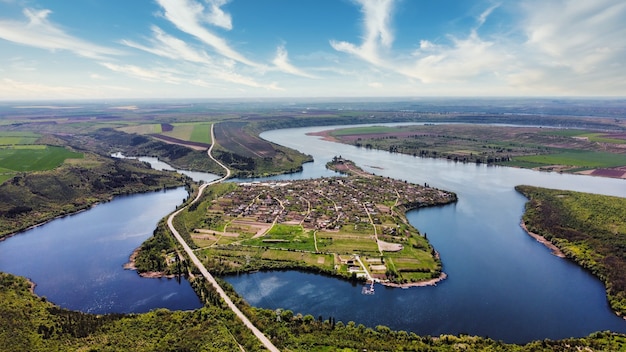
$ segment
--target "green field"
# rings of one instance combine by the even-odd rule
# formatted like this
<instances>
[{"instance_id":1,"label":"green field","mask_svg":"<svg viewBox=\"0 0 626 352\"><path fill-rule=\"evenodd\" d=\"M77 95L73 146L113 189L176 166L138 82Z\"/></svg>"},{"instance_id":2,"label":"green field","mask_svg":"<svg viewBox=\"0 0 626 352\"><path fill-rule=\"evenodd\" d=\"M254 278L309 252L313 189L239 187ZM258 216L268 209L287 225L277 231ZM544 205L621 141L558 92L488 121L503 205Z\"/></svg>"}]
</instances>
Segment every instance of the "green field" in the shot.
<instances>
[{"instance_id":1,"label":"green field","mask_svg":"<svg viewBox=\"0 0 626 352\"><path fill-rule=\"evenodd\" d=\"M210 135L211 123L201 122L203 123L186 123L174 124L174 128L172 131L162 132L161 134L182 140L202 143L211 144L211 137Z\"/></svg>"},{"instance_id":2,"label":"green field","mask_svg":"<svg viewBox=\"0 0 626 352\"><path fill-rule=\"evenodd\" d=\"M198 125L194 125L194 127L192 131L190 136L190 140L194 142L198 142L203 143L210 144L212 143L211 138L210 132L211 128L211 124L196 124Z\"/></svg>"},{"instance_id":3,"label":"green field","mask_svg":"<svg viewBox=\"0 0 626 352\"><path fill-rule=\"evenodd\" d=\"M0 148L0 169L6 169L15 172L42 171L47 170L51 170L61 165L66 159L77 158L83 158L83 154L74 152L62 147L35 145L21 146Z\"/></svg>"},{"instance_id":4,"label":"green field","mask_svg":"<svg viewBox=\"0 0 626 352\"><path fill-rule=\"evenodd\" d=\"M588 138L589 141L594 142L604 143L619 144L626 144L626 140L622 139L606 137L606 133L596 133L583 130L569 129L565 129L561 130L557 130L542 132L541 134L547 135L569 137L581 137Z\"/></svg>"},{"instance_id":5,"label":"green field","mask_svg":"<svg viewBox=\"0 0 626 352\"><path fill-rule=\"evenodd\" d=\"M0 132L0 146L22 145L27 144L34 144L40 136L39 134L28 132L10 132Z\"/></svg>"},{"instance_id":6,"label":"green field","mask_svg":"<svg viewBox=\"0 0 626 352\"><path fill-rule=\"evenodd\" d=\"M121 131L132 134L158 134L162 132L161 124L141 124L139 125L133 125L125 127L119 128Z\"/></svg>"},{"instance_id":7,"label":"green field","mask_svg":"<svg viewBox=\"0 0 626 352\"><path fill-rule=\"evenodd\" d=\"M301 226L280 224L275 224L267 234L261 238L247 240L242 243L244 244L264 247L277 248L294 249L298 250L315 251L313 236L309 233L304 231Z\"/></svg>"},{"instance_id":8,"label":"green field","mask_svg":"<svg viewBox=\"0 0 626 352\"><path fill-rule=\"evenodd\" d=\"M626 155L603 152L585 151L576 151L572 150L553 154L522 156L515 157L514 161L520 161L533 164L548 165L566 165L584 168L601 168L616 167L626 165Z\"/></svg>"}]
</instances>

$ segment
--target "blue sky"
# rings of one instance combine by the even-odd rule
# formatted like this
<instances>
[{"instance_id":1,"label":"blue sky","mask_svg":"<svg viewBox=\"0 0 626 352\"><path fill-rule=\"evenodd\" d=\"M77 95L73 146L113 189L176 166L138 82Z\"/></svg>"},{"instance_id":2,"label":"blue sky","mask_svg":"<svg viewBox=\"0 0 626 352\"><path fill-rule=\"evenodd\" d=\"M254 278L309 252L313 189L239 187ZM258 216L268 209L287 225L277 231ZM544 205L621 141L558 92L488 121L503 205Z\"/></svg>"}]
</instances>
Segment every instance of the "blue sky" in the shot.
<instances>
[{"instance_id":1,"label":"blue sky","mask_svg":"<svg viewBox=\"0 0 626 352\"><path fill-rule=\"evenodd\" d=\"M328 97L496 96L626 96L626 3L622 0L466 0L50 0L0 0L0 100L29 99L203 98Z\"/></svg>"}]
</instances>

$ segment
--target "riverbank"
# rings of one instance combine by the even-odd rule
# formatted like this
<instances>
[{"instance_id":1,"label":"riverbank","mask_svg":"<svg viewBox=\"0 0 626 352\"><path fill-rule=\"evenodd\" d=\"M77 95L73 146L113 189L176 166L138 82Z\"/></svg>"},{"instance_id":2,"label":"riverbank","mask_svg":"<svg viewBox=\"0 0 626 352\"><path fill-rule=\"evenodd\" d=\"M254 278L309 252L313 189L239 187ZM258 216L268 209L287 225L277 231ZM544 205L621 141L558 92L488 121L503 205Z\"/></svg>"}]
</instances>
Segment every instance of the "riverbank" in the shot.
<instances>
[{"instance_id":1,"label":"riverbank","mask_svg":"<svg viewBox=\"0 0 626 352\"><path fill-rule=\"evenodd\" d=\"M139 247L134 250L129 258L129 261L123 265L124 270L132 270L137 271L138 275L144 278L164 278L171 279L177 276L173 274L167 274L164 272L155 271L139 272L136 266L136 259L141 251L141 247Z\"/></svg>"},{"instance_id":2,"label":"riverbank","mask_svg":"<svg viewBox=\"0 0 626 352\"><path fill-rule=\"evenodd\" d=\"M443 124L439 125L377 126L358 127L312 132L306 135L316 136L325 141L347 144L366 149L374 149L426 158L443 159L456 162L495 165L561 173L581 174L609 178L626 179L626 157L623 152L622 134L582 130L578 132L564 131L558 129L550 130L538 127L522 126L498 126L479 124Z\"/></svg>"},{"instance_id":3,"label":"riverbank","mask_svg":"<svg viewBox=\"0 0 626 352\"><path fill-rule=\"evenodd\" d=\"M447 273L442 272L439 277L424 281L413 282L405 283L399 284L401 283L385 282L384 281L378 282L384 286L398 288L422 287L433 286L437 286L438 283L446 279L447 279Z\"/></svg>"},{"instance_id":4,"label":"riverbank","mask_svg":"<svg viewBox=\"0 0 626 352\"><path fill-rule=\"evenodd\" d=\"M522 220L520 224L520 225L528 235L532 237L538 242L539 242L551 250L553 255L554 255L561 258L566 258L566 255L555 245L544 237L538 234L529 231L524 221Z\"/></svg>"},{"instance_id":5,"label":"riverbank","mask_svg":"<svg viewBox=\"0 0 626 352\"><path fill-rule=\"evenodd\" d=\"M528 186L516 186L516 190L529 199L521 222L550 235L561 243L561 252L601 280L604 284L610 306L621 317L626 316L626 274L624 270L626 263L621 250L626 244L625 230L626 226L626 198L606 196L579 192L550 189ZM551 243L544 239L544 244ZM528 234L532 234L524 227Z\"/></svg>"}]
</instances>

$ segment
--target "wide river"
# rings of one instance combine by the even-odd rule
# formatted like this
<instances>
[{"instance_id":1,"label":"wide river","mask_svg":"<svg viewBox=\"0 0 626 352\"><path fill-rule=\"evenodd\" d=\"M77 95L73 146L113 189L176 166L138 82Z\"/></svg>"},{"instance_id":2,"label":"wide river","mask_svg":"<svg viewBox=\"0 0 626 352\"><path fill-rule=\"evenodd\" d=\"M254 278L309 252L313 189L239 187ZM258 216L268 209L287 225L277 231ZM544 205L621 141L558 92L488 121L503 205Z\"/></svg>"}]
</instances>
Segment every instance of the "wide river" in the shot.
<instances>
[{"instance_id":1,"label":"wide river","mask_svg":"<svg viewBox=\"0 0 626 352\"><path fill-rule=\"evenodd\" d=\"M278 177L284 179L332 176L323 165L334 156L339 155L352 160L369 172L421 184L426 183L432 186L456 192L459 197L458 203L442 207L422 209L408 213L409 221L422 232L426 232L430 241L439 252L448 278L437 286L405 289L390 289L377 285L375 295L362 295L360 286L318 275L293 272L263 272L226 278L251 305L268 308L284 308L326 319L330 316L345 322L352 321L373 327L379 324L420 334L465 333L520 343L536 339L584 336L599 329L626 332L626 322L610 311L602 282L570 261L553 256L549 250L526 234L519 224L526 199L514 190L515 185L524 184L621 196L626 198L626 181L596 177L550 173L503 167L457 163L436 159L425 159L333 143L305 134L329 128L316 127L265 132L263 138L312 155L316 162L305 166L303 173Z\"/></svg>"},{"instance_id":2,"label":"wide river","mask_svg":"<svg viewBox=\"0 0 626 352\"><path fill-rule=\"evenodd\" d=\"M610 311L601 282L568 260L557 258L519 227L525 198L514 191L514 185L524 184L621 196L626 198L626 181L451 162L435 159L424 159L332 143L304 134L327 129L317 127L266 132L262 137L312 155L316 162L306 164L302 173L275 177L271 179L304 179L335 175L323 166L336 154L351 159L366 170L378 174L453 191L460 197L456 204L410 212L407 217L415 227L428 234L429 239L440 253L448 278L437 286L405 289L390 289L377 285L375 295L362 295L360 286L333 278L300 272L263 272L226 278L250 304L271 309L282 308L326 319L331 316L344 322L353 321L372 327L383 325L424 335L469 333L519 343L535 339L585 336L594 331L607 330L626 332L626 322ZM134 272L121 269L132 250L151 234L158 220L174 209L187 196L183 189L117 198L83 213L60 219L0 242L0 270L29 277L38 284L35 292L64 307L89 312L141 312L159 307L174 309L193 309L201 305L186 281L141 278Z\"/></svg>"}]
</instances>

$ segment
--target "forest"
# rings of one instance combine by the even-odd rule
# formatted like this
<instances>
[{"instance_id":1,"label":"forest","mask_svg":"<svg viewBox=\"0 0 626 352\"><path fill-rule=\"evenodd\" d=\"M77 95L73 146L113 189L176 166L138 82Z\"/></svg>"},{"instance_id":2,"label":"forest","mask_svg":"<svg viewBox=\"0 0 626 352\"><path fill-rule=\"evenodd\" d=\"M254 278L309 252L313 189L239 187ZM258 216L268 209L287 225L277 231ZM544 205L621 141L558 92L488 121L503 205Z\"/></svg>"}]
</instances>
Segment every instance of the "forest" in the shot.
<instances>
[{"instance_id":1,"label":"forest","mask_svg":"<svg viewBox=\"0 0 626 352\"><path fill-rule=\"evenodd\" d=\"M530 199L526 204L523 219L529 232L542 236L554 244L568 257L590 271L604 282L611 307L620 315L626 315L626 199L624 198L569 191L557 190L528 186L519 186L515 189Z\"/></svg>"},{"instance_id":2,"label":"forest","mask_svg":"<svg viewBox=\"0 0 626 352\"><path fill-rule=\"evenodd\" d=\"M170 311L166 309L159 309L143 314L123 314L94 315L62 309L31 293L31 284L23 278L0 273L0 328L0 351L234 351L243 349L247 351L260 351L264 350L248 329L227 310L222 307L222 302L206 290L204 308L192 311ZM615 351L626 349L626 336L608 332L599 332L583 338L535 341L524 345L507 344L489 338L464 335L419 336L405 331L394 331L382 325L371 328L352 322L337 321L332 317L316 317L294 313L288 310L276 311L249 307L240 297L233 297L235 301L252 321L283 351L504 351L569 351L578 350ZM227 288L231 296L235 295L231 288Z\"/></svg>"}]
</instances>

